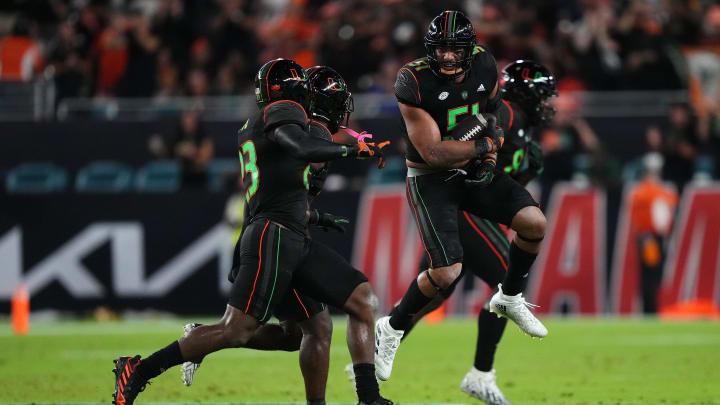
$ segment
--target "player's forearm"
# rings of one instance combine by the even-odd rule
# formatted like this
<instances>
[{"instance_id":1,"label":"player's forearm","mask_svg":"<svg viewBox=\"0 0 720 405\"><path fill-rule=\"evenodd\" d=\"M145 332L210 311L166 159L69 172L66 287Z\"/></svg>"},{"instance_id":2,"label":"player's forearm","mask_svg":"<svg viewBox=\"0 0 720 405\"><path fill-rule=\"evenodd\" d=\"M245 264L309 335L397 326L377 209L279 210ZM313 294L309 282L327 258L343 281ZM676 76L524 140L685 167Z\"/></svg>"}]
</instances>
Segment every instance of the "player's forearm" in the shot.
<instances>
[{"instance_id":1,"label":"player's forearm","mask_svg":"<svg viewBox=\"0 0 720 405\"><path fill-rule=\"evenodd\" d=\"M307 135L301 128L296 125L283 125L274 129L271 135L271 139L285 149L295 158L312 162L323 162L340 159L348 157L350 146L335 143Z\"/></svg>"},{"instance_id":2,"label":"player's forearm","mask_svg":"<svg viewBox=\"0 0 720 405\"><path fill-rule=\"evenodd\" d=\"M448 168L453 167L458 163L477 157L477 153L475 147L474 142L450 140L439 142L428 148L426 152L421 154L426 163L432 167L437 168Z\"/></svg>"}]
</instances>

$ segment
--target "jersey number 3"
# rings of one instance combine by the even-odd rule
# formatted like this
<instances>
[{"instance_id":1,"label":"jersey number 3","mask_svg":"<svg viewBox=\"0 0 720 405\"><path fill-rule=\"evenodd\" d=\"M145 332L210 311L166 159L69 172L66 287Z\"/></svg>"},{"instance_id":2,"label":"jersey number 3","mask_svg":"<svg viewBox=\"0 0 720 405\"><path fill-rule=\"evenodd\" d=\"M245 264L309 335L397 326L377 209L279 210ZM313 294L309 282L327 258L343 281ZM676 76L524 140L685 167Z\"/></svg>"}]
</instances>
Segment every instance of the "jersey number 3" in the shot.
<instances>
[{"instance_id":1,"label":"jersey number 3","mask_svg":"<svg viewBox=\"0 0 720 405\"><path fill-rule=\"evenodd\" d=\"M246 187L245 197L248 202L257 192L259 185L259 170L256 164L257 160L257 156L255 146L253 141L250 140L243 143L239 151L239 159L240 161L243 184L246 184L246 174L250 174L250 185ZM247 161L245 161L244 155L247 155Z\"/></svg>"}]
</instances>

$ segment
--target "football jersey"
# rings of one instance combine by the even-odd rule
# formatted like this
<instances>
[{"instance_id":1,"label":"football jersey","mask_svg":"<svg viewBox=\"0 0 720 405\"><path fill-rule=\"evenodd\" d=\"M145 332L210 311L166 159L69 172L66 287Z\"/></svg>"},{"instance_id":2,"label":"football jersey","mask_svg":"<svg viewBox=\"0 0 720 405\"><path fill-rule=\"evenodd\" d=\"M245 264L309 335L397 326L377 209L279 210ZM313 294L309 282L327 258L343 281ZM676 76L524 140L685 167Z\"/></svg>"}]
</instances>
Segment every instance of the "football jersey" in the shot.
<instances>
[{"instance_id":1,"label":"football jersey","mask_svg":"<svg viewBox=\"0 0 720 405\"><path fill-rule=\"evenodd\" d=\"M529 125L528 118L525 112L515 103L503 99L495 113L497 118L497 125L503 129L504 133L504 142L502 147L498 152L497 167L514 177L525 174L529 168L529 160L527 159L528 145L533 138L534 132L534 128Z\"/></svg>"},{"instance_id":2,"label":"football jersey","mask_svg":"<svg viewBox=\"0 0 720 405\"><path fill-rule=\"evenodd\" d=\"M491 93L495 87L498 77L496 61L492 55L482 47L476 46L473 52L473 58L471 68L463 81L459 83L439 77L432 72L426 57L410 62L400 69L394 87L395 96L399 102L423 109L430 114L438 126L443 140L452 139L452 129L461 121L475 114L486 111L486 107ZM408 146L406 154L407 159L414 162L425 163L420 155L408 137L406 125L403 118L401 125L403 135L408 141Z\"/></svg>"},{"instance_id":3,"label":"football jersey","mask_svg":"<svg viewBox=\"0 0 720 405\"><path fill-rule=\"evenodd\" d=\"M298 159L292 156L279 145L268 138L269 132L280 125L296 124L306 131L308 130L308 120L306 112L300 104L289 100L281 100L272 103L247 121L238 133L239 150L238 150L243 184L248 207L249 223L259 219L269 219L300 233L304 233L308 203L309 174L310 166L309 162Z\"/></svg>"}]
</instances>

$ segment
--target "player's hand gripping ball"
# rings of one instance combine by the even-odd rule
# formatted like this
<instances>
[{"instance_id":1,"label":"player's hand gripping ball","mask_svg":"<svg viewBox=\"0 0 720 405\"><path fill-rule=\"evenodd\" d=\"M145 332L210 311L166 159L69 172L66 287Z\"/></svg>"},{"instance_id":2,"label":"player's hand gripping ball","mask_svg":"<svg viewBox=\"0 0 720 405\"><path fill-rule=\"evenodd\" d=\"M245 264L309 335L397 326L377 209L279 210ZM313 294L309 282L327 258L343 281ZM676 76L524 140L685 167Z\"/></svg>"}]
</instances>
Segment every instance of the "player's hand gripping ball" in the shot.
<instances>
[{"instance_id":1,"label":"player's hand gripping ball","mask_svg":"<svg viewBox=\"0 0 720 405\"><path fill-rule=\"evenodd\" d=\"M476 114L458 123L451 133L453 139L461 141L475 141L477 155L481 156L487 153L496 153L501 147L504 141L504 135L502 129L497 126L497 119L493 114L486 113L482 114Z\"/></svg>"}]
</instances>

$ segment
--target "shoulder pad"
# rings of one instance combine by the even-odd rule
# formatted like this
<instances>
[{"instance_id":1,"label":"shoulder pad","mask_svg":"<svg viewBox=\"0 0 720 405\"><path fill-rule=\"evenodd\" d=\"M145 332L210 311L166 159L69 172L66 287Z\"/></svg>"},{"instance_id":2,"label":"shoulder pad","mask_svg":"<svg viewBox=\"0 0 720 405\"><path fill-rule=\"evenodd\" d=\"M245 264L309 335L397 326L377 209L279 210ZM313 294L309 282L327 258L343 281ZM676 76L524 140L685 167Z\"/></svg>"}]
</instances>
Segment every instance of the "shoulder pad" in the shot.
<instances>
[{"instance_id":1,"label":"shoulder pad","mask_svg":"<svg viewBox=\"0 0 720 405\"><path fill-rule=\"evenodd\" d=\"M297 124L304 128L307 128L308 119L307 114L303 107L297 102L290 100L278 100L265 107L263 111L263 115L264 131L266 132L271 130L278 126L288 124Z\"/></svg>"}]
</instances>

